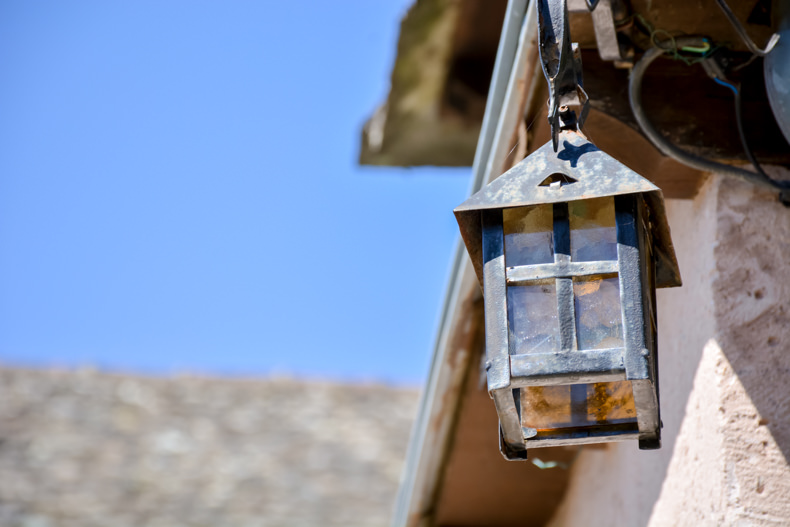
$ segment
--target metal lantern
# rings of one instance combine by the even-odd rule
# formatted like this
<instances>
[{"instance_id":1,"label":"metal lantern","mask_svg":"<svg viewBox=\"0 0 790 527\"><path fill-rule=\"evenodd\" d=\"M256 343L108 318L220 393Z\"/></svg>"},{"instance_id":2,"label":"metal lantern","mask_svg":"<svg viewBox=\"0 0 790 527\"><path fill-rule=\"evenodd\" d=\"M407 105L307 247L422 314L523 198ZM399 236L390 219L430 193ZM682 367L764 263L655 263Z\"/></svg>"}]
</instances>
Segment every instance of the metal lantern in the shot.
<instances>
[{"instance_id":1,"label":"metal lantern","mask_svg":"<svg viewBox=\"0 0 790 527\"><path fill-rule=\"evenodd\" d=\"M660 189L593 145L578 130L560 130L555 152L551 141L454 209L460 230L484 292L487 382L500 419L500 448L507 459L525 459L527 448L637 439L642 450L660 448L660 418L658 384L655 288L682 285Z\"/></svg>"}]
</instances>

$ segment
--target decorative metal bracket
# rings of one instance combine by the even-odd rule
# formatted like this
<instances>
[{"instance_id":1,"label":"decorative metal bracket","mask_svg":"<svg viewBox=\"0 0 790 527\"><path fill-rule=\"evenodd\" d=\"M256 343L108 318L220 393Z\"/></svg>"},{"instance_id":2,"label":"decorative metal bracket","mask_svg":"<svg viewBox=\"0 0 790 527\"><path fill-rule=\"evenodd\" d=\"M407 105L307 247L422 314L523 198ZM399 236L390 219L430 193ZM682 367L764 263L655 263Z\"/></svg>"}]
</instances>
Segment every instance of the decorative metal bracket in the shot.
<instances>
[{"instance_id":1,"label":"decorative metal bracket","mask_svg":"<svg viewBox=\"0 0 790 527\"><path fill-rule=\"evenodd\" d=\"M537 0L538 16L539 50L543 71L549 85L548 119L550 123L553 149L557 152L559 131L567 129L577 130L582 126L589 109L587 92L583 89L581 55L577 44L571 44L567 0ZM578 120L569 105L582 106ZM591 0L588 4L593 8L598 0Z\"/></svg>"},{"instance_id":2,"label":"decorative metal bracket","mask_svg":"<svg viewBox=\"0 0 790 527\"><path fill-rule=\"evenodd\" d=\"M622 39L621 34L629 37L631 24L627 23L630 18L630 10L626 0L568 0L568 9L570 13L590 13L594 31L596 44L600 58L604 61L614 62L615 68L630 68L633 63L633 45L629 42L630 38Z\"/></svg>"},{"instance_id":3,"label":"decorative metal bracket","mask_svg":"<svg viewBox=\"0 0 790 527\"><path fill-rule=\"evenodd\" d=\"M623 4L617 0L601 0L597 2L597 6L588 6L591 12L592 19L595 33L596 43L601 59L605 61L613 61L616 63L633 63L628 57L633 55L633 51L623 47L618 38L618 22L616 15L622 16Z\"/></svg>"}]
</instances>

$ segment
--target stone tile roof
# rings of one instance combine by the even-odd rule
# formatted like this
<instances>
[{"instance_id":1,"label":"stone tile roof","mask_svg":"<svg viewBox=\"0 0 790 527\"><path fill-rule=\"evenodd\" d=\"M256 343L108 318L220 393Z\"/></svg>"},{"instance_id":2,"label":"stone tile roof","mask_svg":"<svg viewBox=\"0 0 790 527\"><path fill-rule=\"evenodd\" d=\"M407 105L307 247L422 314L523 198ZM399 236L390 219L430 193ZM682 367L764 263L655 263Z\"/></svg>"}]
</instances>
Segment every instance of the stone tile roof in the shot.
<instances>
[{"instance_id":1,"label":"stone tile roof","mask_svg":"<svg viewBox=\"0 0 790 527\"><path fill-rule=\"evenodd\" d=\"M0 368L0 525L11 527L296 527L318 526L371 527L388 523L417 401L417 391L376 385L350 385L282 379L246 380L191 377L153 378L116 375L87 370L59 371Z\"/></svg>"}]
</instances>

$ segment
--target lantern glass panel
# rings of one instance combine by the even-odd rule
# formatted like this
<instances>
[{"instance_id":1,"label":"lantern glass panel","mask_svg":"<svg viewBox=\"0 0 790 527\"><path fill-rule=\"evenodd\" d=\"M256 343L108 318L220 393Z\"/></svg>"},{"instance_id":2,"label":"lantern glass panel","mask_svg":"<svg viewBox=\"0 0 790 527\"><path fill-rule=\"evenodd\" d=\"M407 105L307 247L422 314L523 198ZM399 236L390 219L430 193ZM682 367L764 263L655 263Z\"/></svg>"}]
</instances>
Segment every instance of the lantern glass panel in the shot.
<instances>
[{"instance_id":1,"label":"lantern glass panel","mask_svg":"<svg viewBox=\"0 0 790 527\"><path fill-rule=\"evenodd\" d=\"M503 226L505 241L505 251L506 265L509 267L547 263L552 263L554 259L553 250L553 207L549 204L533 206L512 208L503 210Z\"/></svg>"},{"instance_id":2,"label":"lantern glass panel","mask_svg":"<svg viewBox=\"0 0 790 527\"><path fill-rule=\"evenodd\" d=\"M539 432L547 432L553 429L579 427L614 425L636 423L636 411L632 388L630 381L613 381L615 382L521 388L521 412L522 426L535 429Z\"/></svg>"},{"instance_id":3,"label":"lantern glass panel","mask_svg":"<svg viewBox=\"0 0 790 527\"><path fill-rule=\"evenodd\" d=\"M617 275L603 275L605 276L574 277L573 287L574 293L574 306L578 349L582 350L616 348L624 346L619 281Z\"/></svg>"},{"instance_id":4,"label":"lantern glass panel","mask_svg":"<svg viewBox=\"0 0 790 527\"><path fill-rule=\"evenodd\" d=\"M612 196L569 202L569 223L571 231L571 260L576 261L590 261L617 260L617 236L616 231L614 201Z\"/></svg>"},{"instance_id":5,"label":"lantern glass panel","mask_svg":"<svg viewBox=\"0 0 790 527\"><path fill-rule=\"evenodd\" d=\"M555 281L551 279L532 282L528 285L507 287L508 322L510 343L516 354L547 352L555 351L559 346L559 325L558 321L556 288Z\"/></svg>"}]
</instances>

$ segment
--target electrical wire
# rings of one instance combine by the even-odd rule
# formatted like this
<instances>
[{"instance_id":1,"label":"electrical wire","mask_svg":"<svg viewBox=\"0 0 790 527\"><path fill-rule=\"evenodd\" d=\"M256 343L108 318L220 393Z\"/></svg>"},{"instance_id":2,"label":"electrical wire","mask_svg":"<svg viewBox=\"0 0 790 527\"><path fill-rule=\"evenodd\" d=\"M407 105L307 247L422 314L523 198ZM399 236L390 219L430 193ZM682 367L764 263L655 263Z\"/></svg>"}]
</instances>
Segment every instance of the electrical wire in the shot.
<instances>
[{"instance_id":1,"label":"electrical wire","mask_svg":"<svg viewBox=\"0 0 790 527\"><path fill-rule=\"evenodd\" d=\"M770 38L764 50L761 50L750 38L744 27L726 3L725 0L715 0L733 27L739 35L746 46L754 54L763 57L767 55L775 46L779 40L780 37L778 33L774 33Z\"/></svg>"},{"instance_id":2,"label":"electrical wire","mask_svg":"<svg viewBox=\"0 0 790 527\"><path fill-rule=\"evenodd\" d=\"M714 78L713 80L718 84L728 88L732 91L736 97L739 97L739 90L732 84L718 78Z\"/></svg>"},{"instance_id":3,"label":"electrical wire","mask_svg":"<svg viewBox=\"0 0 790 527\"><path fill-rule=\"evenodd\" d=\"M790 185L772 180L762 171L757 173L710 160L684 151L671 143L652 125L643 108L641 94L643 77L645 72L651 63L666 52L677 53L677 49L703 47L706 40L700 37L673 37L670 47L666 45L666 41L653 48L648 49L643 56L633 67L629 80L629 101L635 118L644 133L659 151L683 164L702 171L717 173L740 179L773 190L785 190L782 194L782 200L786 199ZM736 92L737 115L740 115L740 101L739 90L731 85L727 85ZM739 131L745 144L742 127L739 123ZM737 121L742 120L738 116Z\"/></svg>"},{"instance_id":4,"label":"electrical wire","mask_svg":"<svg viewBox=\"0 0 790 527\"><path fill-rule=\"evenodd\" d=\"M733 92L734 96L736 123L741 143L747 158L754 167L756 171L762 175L765 179L771 179L764 171L754 155L750 147L746 138L743 122L741 89L733 84L722 79L714 77L713 80L718 84L729 89Z\"/></svg>"},{"instance_id":5,"label":"electrical wire","mask_svg":"<svg viewBox=\"0 0 790 527\"><path fill-rule=\"evenodd\" d=\"M660 28L655 28L643 15L637 14L632 16L632 19L639 23L634 25L644 34L648 37L651 46L662 48L669 52L674 60L678 60L688 65L696 64L702 61L719 49L719 46L713 46L709 39L700 36L698 43L679 46L674 35L670 31ZM667 40L661 41L658 39L658 35L665 35ZM681 52L693 55L691 56L683 55Z\"/></svg>"}]
</instances>

